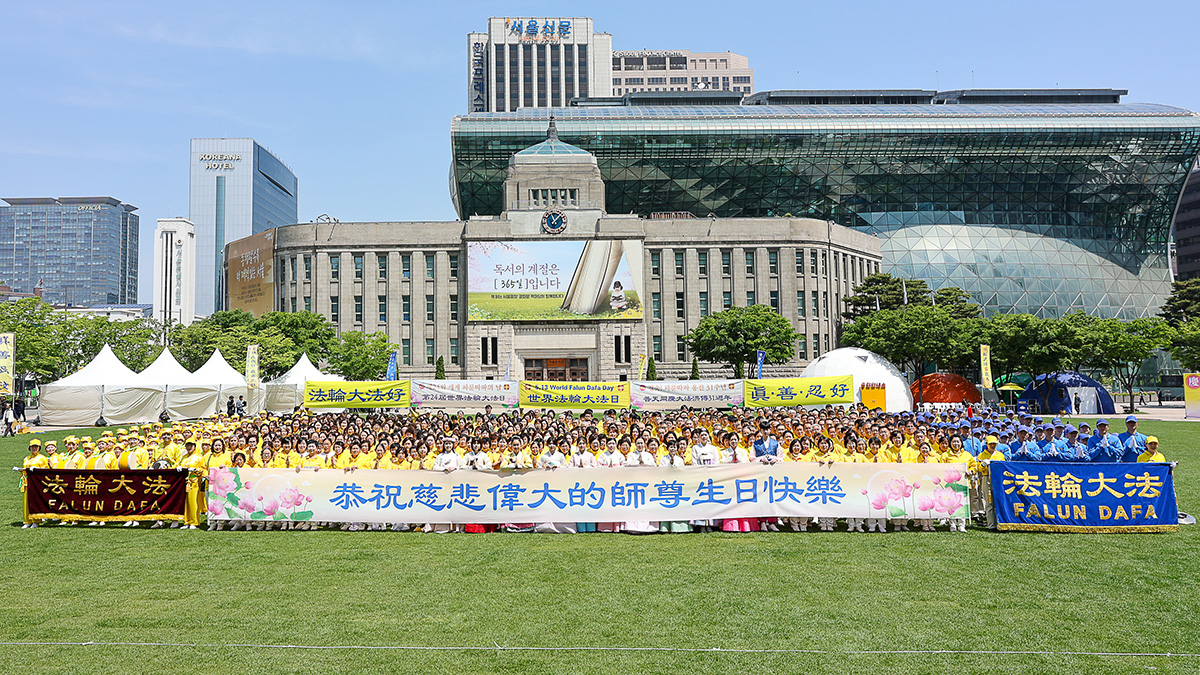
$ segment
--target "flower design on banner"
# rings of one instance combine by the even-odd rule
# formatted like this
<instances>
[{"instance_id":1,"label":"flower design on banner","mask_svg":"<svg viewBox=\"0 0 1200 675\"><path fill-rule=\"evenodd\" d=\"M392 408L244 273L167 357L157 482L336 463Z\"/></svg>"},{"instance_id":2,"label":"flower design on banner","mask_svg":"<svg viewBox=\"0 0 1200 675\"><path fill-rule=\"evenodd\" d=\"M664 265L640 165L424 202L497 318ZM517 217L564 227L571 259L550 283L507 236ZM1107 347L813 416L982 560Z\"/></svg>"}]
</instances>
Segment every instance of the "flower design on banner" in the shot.
<instances>
[{"instance_id":1,"label":"flower design on banner","mask_svg":"<svg viewBox=\"0 0 1200 675\"><path fill-rule=\"evenodd\" d=\"M223 467L210 469L209 474L209 491L213 493L217 498L224 498L238 488L237 481L234 474L229 468Z\"/></svg>"},{"instance_id":2,"label":"flower design on banner","mask_svg":"<svg viewBox=\"0 0 1200 675\"><path fill-rule=\"evenodd\" d=\"M964 498L962 493L952 489L942 488L935 491L932 498L935 510L948 516L952 515L964 506Z\"/></svg>"}]
</instances>

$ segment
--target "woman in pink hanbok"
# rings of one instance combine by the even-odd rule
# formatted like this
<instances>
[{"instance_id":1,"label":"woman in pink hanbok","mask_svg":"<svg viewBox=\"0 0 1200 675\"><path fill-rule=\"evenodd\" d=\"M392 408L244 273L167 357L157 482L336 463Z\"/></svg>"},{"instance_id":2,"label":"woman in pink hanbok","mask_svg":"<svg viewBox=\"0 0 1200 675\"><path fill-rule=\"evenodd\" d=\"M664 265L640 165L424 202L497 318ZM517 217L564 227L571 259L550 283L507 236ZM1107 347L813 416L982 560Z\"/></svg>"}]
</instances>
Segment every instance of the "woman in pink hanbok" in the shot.
<instances>
[{"instance_id":1,"label":"woman in pink hanbok","mask_svg":"<svg viewBox=\"0 0 1200 675\"><path fill-rule=\"evenodd\" d=\"M740 438L736 432L730 432L725 439L725 445L720 454L720 460L722 464L746 464L750 462L747 450L740 446ZM725 519L722 523L722 531L729 532L747 532L758 531L760 527L759 518L735 518Z\"/></svg>"},{"instance_id":2,"label":"woman in pink hanbok","mask_svg":"<svg viewBox=\"0 0 1200 675\"><path fill-rule=\"evenodd\" d=\"M618 447L616 439L609 438L606 443L606 448L597 458L598 465L604 467L623 467L626 459L625 456ZM601 522L596 524L596 531L601 532L617 532L621 531L621 523L617 522Z\"/></svg>"}]
</instances>

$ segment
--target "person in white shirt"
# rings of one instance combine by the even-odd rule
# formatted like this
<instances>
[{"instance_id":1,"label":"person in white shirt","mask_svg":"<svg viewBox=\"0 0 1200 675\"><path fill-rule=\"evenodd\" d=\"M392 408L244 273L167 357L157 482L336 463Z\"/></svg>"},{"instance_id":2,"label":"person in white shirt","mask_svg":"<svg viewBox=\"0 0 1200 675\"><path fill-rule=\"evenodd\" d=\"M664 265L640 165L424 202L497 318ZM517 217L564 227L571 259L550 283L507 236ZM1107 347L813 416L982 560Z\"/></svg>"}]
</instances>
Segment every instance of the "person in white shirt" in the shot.
<instances>
[{"instance_id":1,"label":"person in white shirt","mask_svg":"<svg viewBox=\"0 0 1200 675\"><path fill-rule=\"evenodd\" d=\"M627 451L625 466L630 467L648 466L653 467L657 466L657 461L653 454L648 451L646 442L639 437L635 442L633 449ZM657 533L659 529L659 522L647 521L626 521L623 526L623 530L628 533L639 534ZM628 445L628 439L622 438L622 445Z\"/></svg>"},{"instance_id":2,"label":"person in white shirt","mask_svg":"<svg viewBox=\"0 0 1200 675\"><path fill-rule=\"evenodd\" d=\"M618 447L615 439L609 438L606 443L606 449L596 458L600 467L622 467L625 463L625 456ZM598 532L619 532L622 524L618 522L599 522L596 527Z\"/></svg>"},{"instance_id":3,"label":"person in white shirt","mask_svg":"<svg viewBox=\"0 0 1200 675\"><path fill-rule=\"evenodd\" d=\"M682 445L673 439L666 443L667 451L658 461L658 467L683 468L686 462ZM659 521L659 533L683 533L692 531L692 527L688 520L681 521Z\"/></svg>"},{"instance_id":4,"label":"person in white shirt","mask_svg":"<svg viewBox=\"0 0 1200 675\"><path fill-rule=\"evenodd\" d=\"M443 438L441 451L435 458L433 470L449 473L462 467L462 459L454 449L455 439L451 437ZM462 524L439 523L427 523L425 531L430 532L444 533L463 530Z\"/></svg>"},{"instance_id":5,"label":"person in white shirt","mask_svg":"<svg viewBox=\"0 0 1200 675\"><path fill-rule=\"evenodd\" d=\"M711 438L707 430L700 429L694 437L699 441L691 447L692 466L714 466L720 463L722 450L711 444ZM690 521L692 525L697 527L702 532L712 532L716 525L716 520L701 519Z\"/></svg>"}]
</instances>

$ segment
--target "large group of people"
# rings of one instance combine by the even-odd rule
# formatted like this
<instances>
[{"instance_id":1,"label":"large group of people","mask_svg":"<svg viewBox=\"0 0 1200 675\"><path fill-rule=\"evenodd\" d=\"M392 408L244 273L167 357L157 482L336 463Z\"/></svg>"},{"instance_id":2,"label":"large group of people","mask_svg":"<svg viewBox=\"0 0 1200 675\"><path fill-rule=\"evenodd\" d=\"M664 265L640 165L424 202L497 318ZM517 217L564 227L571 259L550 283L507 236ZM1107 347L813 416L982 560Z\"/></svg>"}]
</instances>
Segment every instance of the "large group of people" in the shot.
<instances>
[{"instance_id":1,"label":"large group of people","mask_svg":"<svg viewBox=\"0 0 1200 675\"><path fill-rule=\"evenodd\" d=\"M184 468L189 470L187 511L182 526L194 529L205 519L204 482L210 469L228 467L354 471L360 469L449 471L547 468L712 465L743 462L886 463L965 463L974 478L986 471L987 461L1115 462L1164 461L1156 438L1139 433L1135 416L1126 417L1126 432L1112 433L1106 419L1076 427L1059 420L982 409L890 414L860 406L845 408L749 408L661 411L618 410L570 412L525 409L494 412L490 406L482 413L416 410L399 413L350 413L316 414L301 410L285 416L221 416L167 426L160 423L100 432L99 436L68 436L61 442L32 440L24 469ZM834 528L832 519L740 519L720 521L573 524L573 531L676 532L719 529L729 531ZM379 529L380 525L263 523L233 522L235 528L340 526L344 529ZM391 529L491 531L493 526L475 525L446 526L396 523ZM847 529L862 531L862 519L847 519ZM532 530L537 524L517 524L502 529ZM908 520L893 520L893 529L908 529ZM938 525L932 521L917 523L928 531ZM948 522L951 529L965 529L965 523ZM216 520L209 529L222 529L225 523ZM26 528L39 525L26 515Z\"/></svg>"}]
</instances>

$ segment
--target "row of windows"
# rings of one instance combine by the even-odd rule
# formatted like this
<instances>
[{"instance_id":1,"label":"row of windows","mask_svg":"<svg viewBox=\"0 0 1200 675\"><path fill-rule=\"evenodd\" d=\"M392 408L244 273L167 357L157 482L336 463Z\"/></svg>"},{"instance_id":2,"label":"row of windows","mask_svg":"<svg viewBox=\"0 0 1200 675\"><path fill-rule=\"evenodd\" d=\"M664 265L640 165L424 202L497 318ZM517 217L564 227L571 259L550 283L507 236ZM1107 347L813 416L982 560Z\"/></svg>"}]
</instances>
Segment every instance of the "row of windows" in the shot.
<instances>
[{"instance_id":1,"label":"row of windows","mask_svg":"<svg viewBox=\"0 0 1200 675\"><path fill-rule=\"evenodd\" d=\"M797 318L818 318L822 316L832 318L828 291L810 291L811 303L806 302L806 291L797 291ZM658 292L651 292L651 314L654 319L662 319L662 294ZM686 301L684 292L675 292L675 318L686 319ZM698 297L700 317L704 317L710 315L709 295L707 291L700 291ZM769 303L777 312L781 311L779 291L773 289L769 294ZM733 305L732 291L722 291L721 310L730 309ZM752 290L746 290L745 297L747 307L757 304L757 293Z\"/></svg>"},{"instance_id":2,"label":"row of windows","mask_svg":"<svg viewBox=\"0 0 1200 675\"><path fill-rule=\"evenodd\" d=\"M833 272L836 278L860 281L868 275L879 271L879 263L841 252L833 252ZM808 250L807 273L813 276L818 276L818 260L820 276L828 276L829 251ZM746 276L754 276L758 273L756 251L746 250L744 254L744 268ZM779 249L767 249L767 274L779 275ZM662 252L653 249L650 253L651 277L662 277ZM696 253L698 275L706 278L709 274L709 252L702 250ZM732 276L733 252L727 249L721 251L721 275L727 277ZM674 253L674 271L677 278L685 277L685 252L677 249ZM795 266L797 274L804 274L806 270L805 249L797 248L795 252Z\"/></svg>"},{"instance_id":3,"label":"row of windows","mask_svg":"<svg viewBox=\"0 0 1200 675\"><path fill-rule=\"evenodd\" d=\"M292 281L299 281L298 265L303 264L303 281L310 281L312 277L312 256L293 256L289 260ZM389 266L387 254L376 254L376 268L379 280L388 279ZM354 254L352 258L354 279L365 279L364 254ZM330 280L340 280L341 255L329 253ZM457 280L459 271L459 255L451 252L448 256L449 262L449 278ZM431 280L435 278L435 259L433 254L425 254L425 278ZM411 279L411 254L401 254L401 266L402 278ZM278 275L280 284L286 282L284 266L280 265Z\"/></svg>"},{"instance_id":4,"label":"row of windows","mask_svg":"<svg viewBox=\"0 0 1200 675\"><path fill-rule=\"evenodd\" d=\"M411 339L405 338L401 340L400 361L401 365L413 365ZM425 341L425 361L426 365L435 365L436 361L436 346L434 338L427 338ZM451 365L459 365L460 361L459 338L449 338L449 361Z\"/></svg>"},{"instance_id":5,"label":"row of windows","mask_svg":"<svg viewBox=\"0 0 1200 675\"><path fill-rule=\"evenodd\" d=\"M379 323L388 323L388 296L382 294L377 296L377 315ZM401 322L411 322L412 310L412 304L411 295L406 294L401 296ZM340 302L340 296L333 294L330 298L330 321L336 324L341 321ZM363 323L364 317L364 296L356 294L353 298L354 304L354 323ZM434 322L436 301L434 295L428 293L425 297L425 320L430 323ZM452 293L449 297L449 307L450 321L455 323L459 321L459 296ZM304 311L312 311L311 297L305 295L303 302ZM292 312L298 311L297 297L290 298Z\"/></svg>"}]
</instances>

